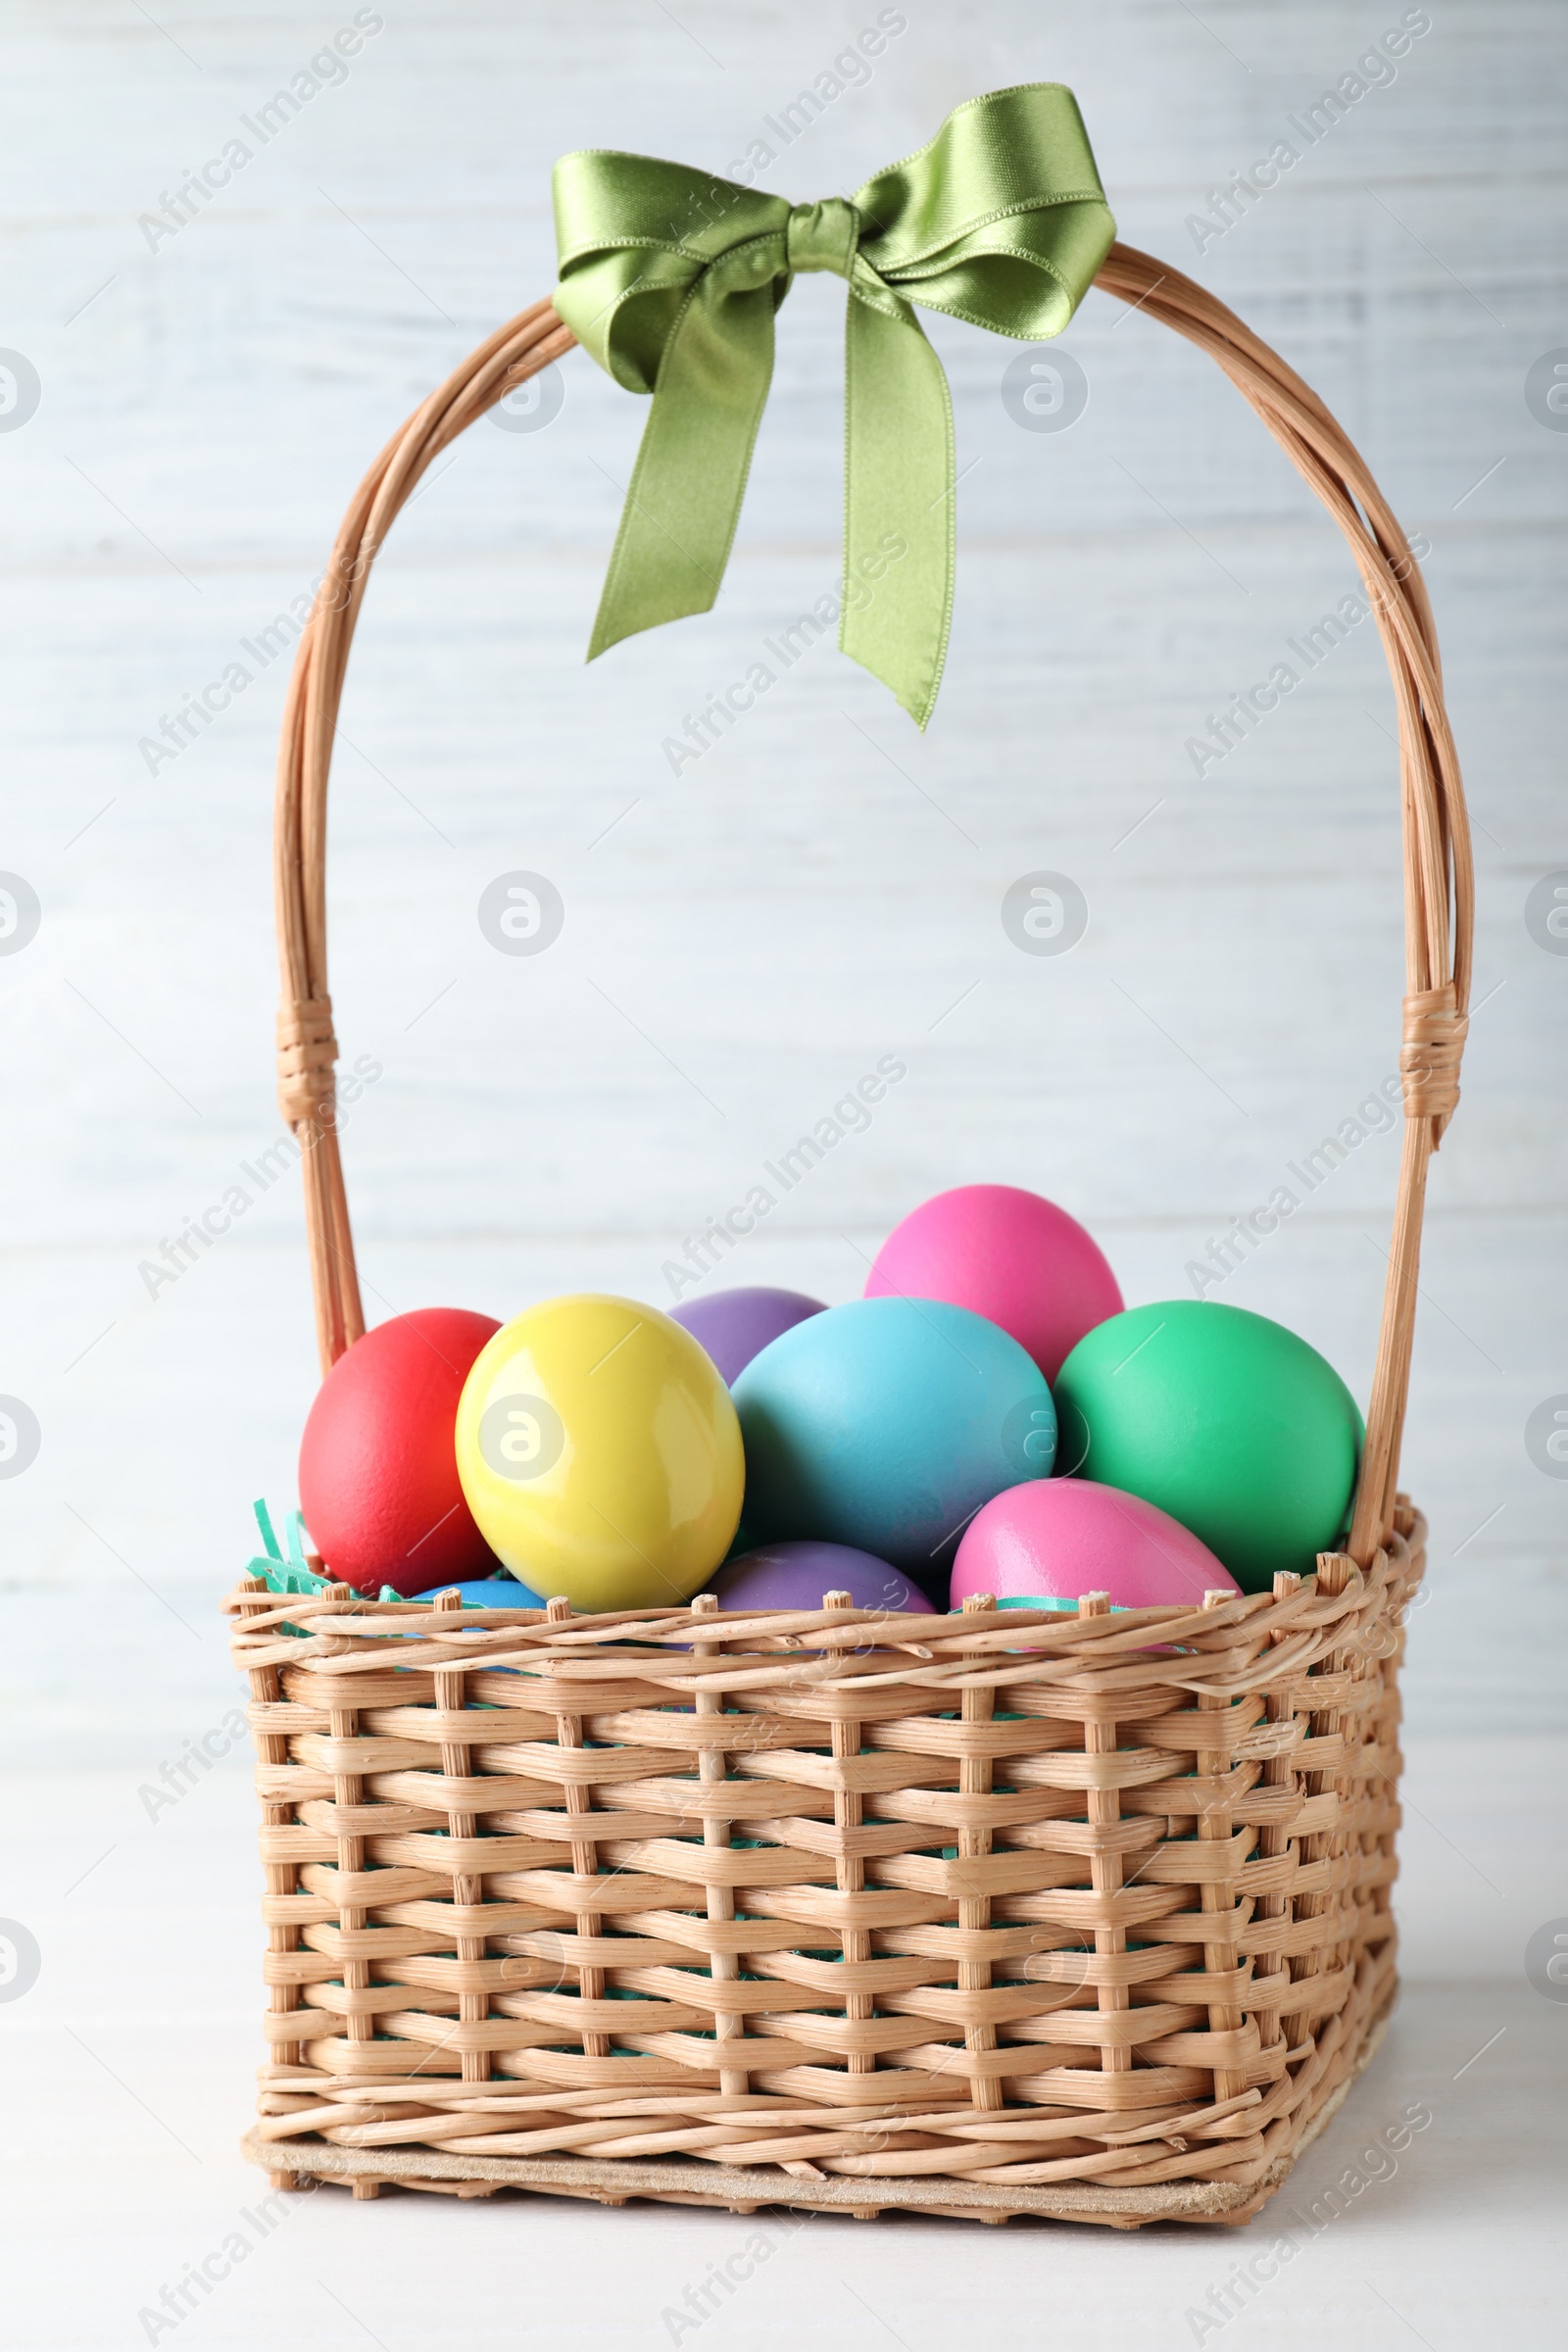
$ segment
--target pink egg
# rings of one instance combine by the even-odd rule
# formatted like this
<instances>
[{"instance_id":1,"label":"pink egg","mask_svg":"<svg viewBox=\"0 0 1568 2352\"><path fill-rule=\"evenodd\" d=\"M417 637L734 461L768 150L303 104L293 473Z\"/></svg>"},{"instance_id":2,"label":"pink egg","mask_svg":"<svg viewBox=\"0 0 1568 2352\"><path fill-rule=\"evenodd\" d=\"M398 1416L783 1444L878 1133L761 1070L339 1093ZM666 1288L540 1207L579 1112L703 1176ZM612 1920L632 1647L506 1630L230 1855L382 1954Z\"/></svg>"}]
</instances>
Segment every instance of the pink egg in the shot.
<instances>
[{"instance_id":1,"label":"pink egg","mask_svg":"<svg viewBox=\"0 0 1568 2352\"><path fill-rule=\"evenodd\" d=\"M1065 1357L1089 1330L1124 1308L1122 1297L1111 1267L1091 1236L1071 1215L1037 1194L1008 1185L970 1185L939 1194L906 1216L884 1243L865 1285L865 1295L940 1299L970 1309L1002 1327L1027 1350L1048 1379L1053 1381Z\"/></svg>"},{"instance_id":2,"label":"pink egg","mask_svg":"<svg viewBox=\"0 0 1568 2352\"><path fill-rule=\"evenodd\" d=\"M952 1575L951 1601L956 1610L969 1593L991 1592L1000 1600L1031 1598L1075 1600L1089 1592L1106 1592L1113 1607L1200 1606L1206 1590L1241 1591L1223 1565L1195 1535L1153 1504L1116 1489L1084 1479L1061 1477L1027 1482L999 1494L975 1515L959 1544Z\"/></svg>"}]
</instances>

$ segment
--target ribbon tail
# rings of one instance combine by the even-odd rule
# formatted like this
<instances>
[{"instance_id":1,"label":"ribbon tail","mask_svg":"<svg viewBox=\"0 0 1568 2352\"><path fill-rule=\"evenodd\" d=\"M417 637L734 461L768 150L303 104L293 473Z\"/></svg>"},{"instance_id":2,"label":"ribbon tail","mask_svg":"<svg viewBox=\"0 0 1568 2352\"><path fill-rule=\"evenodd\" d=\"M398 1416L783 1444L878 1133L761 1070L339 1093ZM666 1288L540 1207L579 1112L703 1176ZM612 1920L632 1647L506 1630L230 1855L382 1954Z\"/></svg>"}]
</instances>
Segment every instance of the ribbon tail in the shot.
<instances>
[{"instance_id":1,"label":"ribbon tail","mask_svg":"<svg viewBox=\"0 0 1568 2352\"><path fill-rule=\"evenodd\" d=\"M627 636L711 609L722 579L741 508L755 438L769 389L773 357L773 294L770 285L722 296L719 316L699 282L664 345L649 416L628 491L588 651L589 662Z\"/></svg>"},{"instance_id":2,"label":"ribbon tail","mask_svg":"<svg viewBox=\"0 0 1568 2352\"><path fill-rule=\"evenodd\" d=\"M941 363L906 302L883 288L877 302L866 301L852 283L846 325L846 408L844 590L839 643L842 650L886 684L923 731L937 699L946 656L954 594L956 524L954 426L948 385Z\"/></svg>"}]
</instances>

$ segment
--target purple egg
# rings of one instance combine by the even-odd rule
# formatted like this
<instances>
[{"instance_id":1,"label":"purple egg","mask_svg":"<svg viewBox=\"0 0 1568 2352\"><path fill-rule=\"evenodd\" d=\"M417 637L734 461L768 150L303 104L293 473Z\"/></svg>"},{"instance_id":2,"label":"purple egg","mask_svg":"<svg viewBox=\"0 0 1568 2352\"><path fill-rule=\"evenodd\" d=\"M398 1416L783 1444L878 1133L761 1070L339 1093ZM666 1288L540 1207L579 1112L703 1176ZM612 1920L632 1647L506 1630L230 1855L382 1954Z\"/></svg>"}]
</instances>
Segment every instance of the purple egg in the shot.
<instances>
[{"instance_id":1,"label":"purple egg","mask_svg":"<svg viewBox=\"0 0 1568 2352\"><path fill-rule=\"evenodd\" d=\"M711 1587L725 1611L763 1609L814 1610L821 1608L823 1595L830 1591L847 1591L858 1608L935 1615L933 1604L909 1578L889 1563L858 1548L815 1540L795 1540L759 1547L725 1564Z\"/></svg>"},{"instance_id":2,"label":"purple egg","mask_svg":"<svg viewBox=\"0 0 1568 2352\"><path fill-rule=\"evenodd\" d=\"M750 1362L786 1330L825 1310L822 1302L781 1288L743 1287L712 1294L670 1309L670 1318L689 1332L713 1361L726 1385L730 1387Z\"/></svg>"}]
</instances>

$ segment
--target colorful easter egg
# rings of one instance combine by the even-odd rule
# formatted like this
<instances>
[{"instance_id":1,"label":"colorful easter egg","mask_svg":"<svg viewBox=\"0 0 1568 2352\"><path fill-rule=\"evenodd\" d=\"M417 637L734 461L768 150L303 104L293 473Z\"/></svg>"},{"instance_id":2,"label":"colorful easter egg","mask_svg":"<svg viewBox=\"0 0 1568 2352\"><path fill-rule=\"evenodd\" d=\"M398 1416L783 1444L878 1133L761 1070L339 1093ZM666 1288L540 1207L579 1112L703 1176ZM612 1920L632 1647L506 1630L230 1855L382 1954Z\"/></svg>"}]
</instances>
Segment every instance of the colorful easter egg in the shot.
<instances>
[{"instance_id":1,"label":"colorful easter egg","mask_svg":"<svg viewBox=\"0 0 1568 2352\"><path fill-rule=\"evenodd\" d=\"M428 1592L408 1596L432 1603L440 1592L456 1589L465 1608L542 1610L546 1605L545 1600L526 1586L510 1577L495 1577L483 1580L462 1583L455 1587L437 1587Z\"/></svg>"},{"instance_id":2,"label":"colorful easter egg","mask_svg":"<svg viewBox=\"0 0 1568 2352\"><path fill-rule=\"evenodd\" d=\"M854 1546L943 1589L958 1535L979 1504L1024 1478L1049 1475L1055 1449L1055 1420L1049 1385L1022 1347L995 1324L951 1303L877 1297L831 1308L781 1335L742 1372L733 1393L747 1450L746 1524L760 1544L810 1538Z\"/></svg>"},{"instance_id":3,"label":"colorful easter egg","mask_svg":"<svg viewBox=\"0 0 1568 2352\"><path fill-rule=\"evenodd\" d=\"M1088 1232L1068 1213L1036 1193L1005 1185L982 1184L956 1188L927 1200L897 1225L876 1256L863 1295L947 1300L983 1316L1011 1335L1052 1382L1066 1354L1090 1329L1122 1309L1122 1296L1110 1265Z\"/></svg>"},{"instance_id":4,"label":"colorful easter egg","mask_svg":"<svg viewBox=\"0 0 1568 2352\"><path fill-rule=\"evenodd\" d=\"M727 1385L731 1387L744 1367L777 1337L805 1319L824 1311L823 1303L793 1291L753 1285L724 1291L687 1301L670 1309L670 1319L689 1331L711 1357Z\"/></svg>"},{"instance_id":5,"label":"colorful easter egg","mask_svg":"<svg viewBox=\"0 0 1568 2352\"><path fill-rule=\"evenodd\" d=\"M1200 1606L1207 1590L1238 1591L1234 1579L1204 1544L1172 1517L1141 1497L1081 1477L1030 1481L997 1495L976 1514L960 1541L952 1575L951 1604L956 1610L968 1594L991 1592L1000 1603L1072 1603L1088 1592L1105 1592L1114 1607Z\"/></svg>"},{"instance_id":6,"label":"colorful easter egg","mask_svg":"<svg viewBox=\"0 0 1568 2352\"><path fill-rule=\"evenodd\" d=\"M816 1610L829 1591L848 1592L857 1608L933 1614L932 1603L913 1582L886 1561L851 1546L816 1541L793 1541L761 1546L725 1563L711 1588L724 1611L762 1609Z\"/></svg>"},{"instance_id":7,"label":"colorful easter egg","mask_svg":"<svg viewBox=\"0 0 1568 2352\"><path fill-rule=\"evenodd\" d=\"M566 1596L578 1611L593 1612L683 1602L702 1587L726 1554L740 1516L745 1464L735 1408L713 1362L693 1337L656 1309L616 1297L574 1294L533 1306L496 1333L472 1367L458 1408L456 1442L459 1472L474 1518L499 1558L534 1590Z\"/></svg>"},{"instance_id":8,"label":"colorful easter egg","mask_svg":"<svg viewBox=\"0 0 1568 2352\"><path fill-rule=\"evenodd\" d=\"M401 1314L364 1334L331 1368L313 1404L303 1434L298 1468L299 1496L314 1548L334 1578L372 1592L385 1584L406 1594L484 1575L495 1563L464 1496L453 1447L458 1400L474 1360L499 1326L494 1319L467 1310L427 1308Z\"/></svg>"},{"instance_id":9,"label":"colorful easter egg","mask_svg":"<svg viewBox=\"0 0 1568 2352\"><path fill-rule=\"evenodd\" d=\"M1319 1551L1334 1548L1348 1524L1364 1430L1354 1399L1335 1369L1301 1338L1265 1317L1232 1306L1187 1298L1137 1307L1101 1324L1081 1341L1062 1367L1054 1390L1061 1425L1060 1469L1140 1495L1176 1519L1210 1548L1248 1592L1267 1591L1277 1571L1312 1572Z\"/></svg>"}]
</instances>

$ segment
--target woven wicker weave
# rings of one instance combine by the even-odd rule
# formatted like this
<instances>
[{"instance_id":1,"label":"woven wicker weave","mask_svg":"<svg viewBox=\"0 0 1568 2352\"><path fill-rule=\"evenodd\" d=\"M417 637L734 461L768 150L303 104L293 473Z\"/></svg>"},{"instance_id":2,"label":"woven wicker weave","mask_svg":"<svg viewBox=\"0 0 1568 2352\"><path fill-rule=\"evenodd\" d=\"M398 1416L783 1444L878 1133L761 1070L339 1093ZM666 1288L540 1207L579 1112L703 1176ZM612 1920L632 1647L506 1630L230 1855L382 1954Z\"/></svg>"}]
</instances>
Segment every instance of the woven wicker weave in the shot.
<instances>
[{"instance_id":1,"label":"woven wicker weave","mask_svg":"<svg viewBox=\"0 0 1568 2352\"><path fill-rule=\"evenodd\" d=\"M1397 1688L1403 1615L1423 1566L1424 1525L1396 1492L1427 1162L1455 1104L1468 992L1471 881L1467 829L1424 587L1390 510L1333 417L1271 351L1192 282L1118 245L1099 282L1213 354L1346 531L1379 622L1399 709L1406 883L1405 1145L1363 1467L1348 1549L1260 1594L1111 1616L1094 1594L1071 1616L974 1606L938 1620L861 1612L831 1594L817 1613L723 1615L711 1603L597 1617L365 1603L340 1586L310 1599L244 1583L229 1599L236 1660L249 1676L263 1815L270 2060L247 2151L281 2182L335 2178L371 2196L388 2180L468 2196L508 2185L593 2197L872 2213L893 2206L989 2220L1047 2213L1132 2227L1160 2218L1238 2221L1257 2209L1366 2061L1394 1996ZM492 336L388 444L355 499L295 664L279 768L280 1098L301 1144L322 1366L364 1330L333 1114L334 1043L325 965L324 800L338 700L369 564L432 459L499 398L571 346L545 303Z\"/></svg>"}]
</instances>

